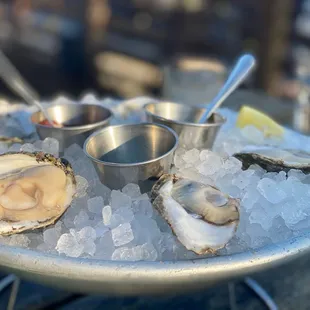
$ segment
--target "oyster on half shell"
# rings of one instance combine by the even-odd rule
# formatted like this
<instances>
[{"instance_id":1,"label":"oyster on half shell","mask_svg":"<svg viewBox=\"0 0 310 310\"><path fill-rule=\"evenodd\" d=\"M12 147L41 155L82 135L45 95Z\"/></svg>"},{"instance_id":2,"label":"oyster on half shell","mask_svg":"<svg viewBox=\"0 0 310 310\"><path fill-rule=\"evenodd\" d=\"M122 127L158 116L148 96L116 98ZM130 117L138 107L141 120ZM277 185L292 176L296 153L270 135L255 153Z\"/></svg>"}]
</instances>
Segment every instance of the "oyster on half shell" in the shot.
<instances>
[{"instance_id":1,"label":"oyster on half shell","mask_svg":"<svg viewBox=\"0 0 310 310\"><path fill-rule=\"evenodd\" d=\"M76 183L74 175L71 166L66 160L55 158L54 156L40 152L30 153L22 152L16 153L7 153L0 155L0 235L7 235L47 226L54 223L66 210L69 206L75 193Z\"/></svg>"},{"instance_id":2,"label":"oyster on half shell","mask_svg":"<svg viewBox=\"0 0 310 310\"><path fill-rule=\"evenodd\" d=\"M213 253L217 250L224 247L234 235L239 222L239 200L229 197L214 187L197 182L188 179L166 174L162 176L154 186L151 193L151 198L154 206L165 220L168 222L172 230L182 244L188 249L198 254Z\"/></svg>"},{"instance_id":3,"label":"oyster on half shell","mask_svg":"<svg viewBox=\"0 0 310 310\"><path fill-rule=\"evenodd\" d=\"M243 165L243 169L248 169L252 164L256 164L264 169L269 172L278 172L283 171L287 172L292 169L296 169L308 174L310 173L310 154L303 151L298 150L286 149L281 149L276 147L268 146L257 146L253 147L248 147L241 152L232 155L241 161Z\"/></svg>"}]
</instances>

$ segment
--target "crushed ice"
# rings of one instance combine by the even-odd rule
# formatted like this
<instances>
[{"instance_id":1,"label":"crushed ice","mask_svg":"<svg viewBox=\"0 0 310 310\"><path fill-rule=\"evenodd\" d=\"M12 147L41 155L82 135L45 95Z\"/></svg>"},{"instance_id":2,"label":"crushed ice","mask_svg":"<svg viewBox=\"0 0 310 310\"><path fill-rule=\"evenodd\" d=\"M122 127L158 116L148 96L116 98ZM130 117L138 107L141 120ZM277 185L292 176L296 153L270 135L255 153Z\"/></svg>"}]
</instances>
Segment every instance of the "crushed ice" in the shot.
<instances>
[{"instance_id":1,"label":"crushed ice","mask_svg":"<svg viewBox=\"0 0 310 310\"><path fill-rule=\"evenodd\" d=\"M109 260L127 260L131 261L148 260L169 260L194 258L195 254L186 250L173 235L168 225L152 207L147 194L141 194L139 186L135 184L128 184L121 190L111 190L102 185L92 164L78 145L72 145L64 151L64 156L71 163L77 177L77 196L68 210L56 224L41 231L14 235L7 237L0 237L0 243L8 245L24 247L61 255ZM222 109L221 113L229 120L223 127L216 140L213 151L207 150L200 151L196 149L188 150L180 149L176 151L174 161L176 173L207 184L215 185L228 194L241 200L241 219L236 235L220 253L225 254L238 252L285 240L310 228L310 177L297 170L277 173L269 173L254 164L246 171L241 170L241 162L230 155L243 149L245 145L258 144L280 145L285 148L295 148L310 151L310 138L287 129L284 140L265 139L260 131L250 126L240 130L235 127L237 114L227 109ZM50 138L32 143L6 145L0 143L0 153L8 151L45 151L58 156L59 145L57 140Z\"/></svg>"}]
</instances>

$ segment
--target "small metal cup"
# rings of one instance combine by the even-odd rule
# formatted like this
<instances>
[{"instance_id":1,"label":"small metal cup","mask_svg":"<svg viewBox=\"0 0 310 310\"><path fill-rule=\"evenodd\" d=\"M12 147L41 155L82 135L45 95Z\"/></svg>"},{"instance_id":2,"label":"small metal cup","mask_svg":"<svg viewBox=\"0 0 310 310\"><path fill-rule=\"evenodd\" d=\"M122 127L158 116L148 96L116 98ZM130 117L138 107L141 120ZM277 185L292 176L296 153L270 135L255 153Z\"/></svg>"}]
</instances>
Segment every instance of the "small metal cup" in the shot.
<instances>
[{"instance_id":1,"label":"small metal cup","mask_svg":"<svg viewBox=\"0 0 310 310\"><path fill-rule=\"evenodd\" d=\"M65 148L75 143L83 147L86 138L96 130L108 126L113 115L111 111L108 109L99 105L91 104L59 104L50 107L47 109L49 114L54 121L65 126L66 127L57 128L39 124L44 118L43 114L39 111L32 114L31 119L41 140L45 139L47 137L51 137L57 139L59 143L60 152L63 152Z\"/></svg>"},{"instance_id":2,"label":"small metal cup","mask_svg":"<svg viewBox=\"0 0 310 310\"><path fill-rule=\"evenodd\" d=\"M200 150L203 149L211 149L220 127L227 121L221 114L214 113L211 120L207 123L203 124L199 124L198 121L206 109L198 107L169 102L160 102L158 103L150 103L145 105L144 108L149 122L162 124L167 126L174 130L179 135L179 146L188 150L195 148Z\"/></svg>"},{"instance_id":3,"label":"small metal cup","mask_svg":"<svg viewBox=\"0 0 310 310\"><path fill-rule=\"evenodd\" d=\"M172 165L174 152L178 144L178 137L176 133L168 127L157 124L142 123L138 124L111 126L97 131L87 138L84 144L84 151L88 157L92 160L102 183L112 189L119 189L129 183L133 183L138 184L143 192L148 191L157 179L164 173L168 173Z\"/></svg>"}]
</instances>

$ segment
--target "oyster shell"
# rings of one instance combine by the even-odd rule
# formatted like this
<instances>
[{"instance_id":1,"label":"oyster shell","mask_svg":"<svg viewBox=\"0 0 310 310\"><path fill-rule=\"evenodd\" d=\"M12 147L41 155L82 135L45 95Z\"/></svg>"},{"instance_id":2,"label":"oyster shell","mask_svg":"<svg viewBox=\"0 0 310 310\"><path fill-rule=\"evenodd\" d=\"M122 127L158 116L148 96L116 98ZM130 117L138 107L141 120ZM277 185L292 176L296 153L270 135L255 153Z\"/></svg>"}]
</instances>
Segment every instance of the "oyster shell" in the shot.
<instances>
[{"instance_id":1,"label":"oyster shell","mask_svg":"<svg viewBox=\"0 0 310 310\"><path fill-rule=\"evenodd\" d=\"M297 169L302 171L307 174L310 173L310 154L299 150L285 149L281 149L276 147L268 146L258 146L254 147L249 147L239 153L232 155L241 161L243 165L243 169L248 169L252 164L256 164L264 169L269 172L278 172L283 171L287 172L292 169Z\"/></svg>"},{"instance_id":2,"label":"oyster shell","mask_svg":"<svg viewBox=\"0 0 310 310\"><path fill-rule=\"evenodd\" d=\"M76 183L74 175L71 166L66 160L55 158L54 156L40 152L30 153L22 152L16 153L7 153L0 155L0 235L9 235L27 230L31 230L53 224L66 210L69 206L75 193Z\"/></svg>"},{"instance_id":3,"label":"oyster shell","mask_svg":"<svg viewBox=\"0 0 310 310\"><path fill-rule=\"evenodd\" d=\"M239 200L231 198L214 187L173 175L163 175L154 186L151 193L151 197L153 205L168 223L179 240L187 249L199 254L212 253L221 248L223 248L234 235L239 222Z\"/></svg>"},{"instance_id":4,"label":"oyster shell","mask_svg":"<svg viewBox=\"0 0 310 310\"><path fill-rule=\"evenodd\" d=\"M22 144L24 142L21 138L15 137L8 137L0 136L0 143L4 143L9 145L13 144L18 143Z\"/></svg>"}]
</instances>

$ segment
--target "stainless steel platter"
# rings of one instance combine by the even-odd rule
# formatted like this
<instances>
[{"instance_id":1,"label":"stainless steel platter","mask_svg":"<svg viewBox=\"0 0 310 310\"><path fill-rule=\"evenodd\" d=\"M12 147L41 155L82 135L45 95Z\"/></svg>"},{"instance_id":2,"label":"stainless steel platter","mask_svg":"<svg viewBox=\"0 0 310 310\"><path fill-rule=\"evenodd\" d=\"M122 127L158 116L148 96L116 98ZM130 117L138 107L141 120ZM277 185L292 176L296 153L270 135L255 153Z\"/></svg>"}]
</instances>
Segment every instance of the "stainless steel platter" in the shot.
<instances>
[{"instance_id":1,"label":"stainless steel platter","mask_svg":"<svg viewBox=\"0 0 310 310\"><path fill-rule=\"evenodd\" d=\"M13 273L23 278L36 282L41 283L71 291L86 293L131 296L145 295L174 294L207 288L232 279L248 275L285 263L310 252L310 232L305 234L275 245L266 246L259 249L231 255L191 260L156 262L121 262L73 258L58 256L30 250L2 245L0 245L0 267L3 271ZM278 115L286 119L290 116L292 111L284 104L282 110L285 116ZM247 102L254 102L253 98L247 94ZM274 103L275 110L279 112L279 103ZM262 101L267 104L268 98L263 96ZM236 107L240 102L239 98L236 102Z\"/></svg>"}]
</instances>

